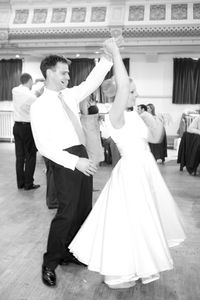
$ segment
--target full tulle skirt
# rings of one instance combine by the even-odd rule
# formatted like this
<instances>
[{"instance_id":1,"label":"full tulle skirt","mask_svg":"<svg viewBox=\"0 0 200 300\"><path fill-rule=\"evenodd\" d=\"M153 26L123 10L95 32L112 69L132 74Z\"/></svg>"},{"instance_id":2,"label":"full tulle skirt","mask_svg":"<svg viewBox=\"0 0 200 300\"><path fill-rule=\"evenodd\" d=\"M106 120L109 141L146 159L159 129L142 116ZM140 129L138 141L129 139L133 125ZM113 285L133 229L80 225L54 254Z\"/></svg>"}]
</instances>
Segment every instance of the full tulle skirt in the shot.
<instances>
[{"instance_id":1,"label":"full tulle skirt","mask_svg":"<svg viewBox=\"0 0 200 300\"><path fill-rule=\"evenodd\" d=\"M95 271L105 276L105 282L109 285L131 282L141 278L144 284L150 282L159 278L159 272L172 269L173 267L173 261L168 248L175 246L181 243L185 238L179 211L163 179L152 155L149 151L144 151L141 161L134 156L123 156L113 170L110 178L103 189L91 212L72 242L69 247L70 251L81 261L87 265L89 270Z\"/></svg>"}]
</instances>

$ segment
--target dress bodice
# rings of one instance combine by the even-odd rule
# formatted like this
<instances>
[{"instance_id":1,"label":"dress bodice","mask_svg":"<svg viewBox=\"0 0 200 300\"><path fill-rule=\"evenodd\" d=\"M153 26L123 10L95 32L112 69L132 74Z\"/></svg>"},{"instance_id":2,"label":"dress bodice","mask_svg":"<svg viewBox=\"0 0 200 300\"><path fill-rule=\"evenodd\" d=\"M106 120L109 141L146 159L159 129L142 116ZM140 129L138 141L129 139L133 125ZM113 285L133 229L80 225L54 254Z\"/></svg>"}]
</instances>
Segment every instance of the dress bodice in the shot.
<instances>
[{"instance_id":1,"label":"dress bodice","mask_svg":"<svg viewBox=\"0 0 200 300\"><path fill-rule=\"evenodd\" d=\"M133 155L137 155L141 153L143 151L149 151L149 148L147 140L148 134L148 128L140 117L137 112L133 111L131 112L125 112L125 123L123 127L119 129L115 129L109 121L110 133L112 138L115 142L116 143L122 157L129 154Z\"/></svg>"}]
</instances>

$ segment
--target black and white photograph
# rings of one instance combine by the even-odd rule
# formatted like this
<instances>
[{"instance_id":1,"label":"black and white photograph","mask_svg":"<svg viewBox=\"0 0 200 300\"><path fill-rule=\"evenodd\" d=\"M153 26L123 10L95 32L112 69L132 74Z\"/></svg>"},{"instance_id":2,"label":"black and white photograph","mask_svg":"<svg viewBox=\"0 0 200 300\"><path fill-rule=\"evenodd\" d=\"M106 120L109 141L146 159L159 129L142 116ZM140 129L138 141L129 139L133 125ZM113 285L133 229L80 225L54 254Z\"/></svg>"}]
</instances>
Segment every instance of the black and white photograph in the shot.
<instances>
[{"instance_id":1,"label":"black and white photograph","mask_svg":"<svg viewBox=\"0 0 200 300\"><path fill-rule=\"evenodd\" d=\"M200 90L200 0L71 0L31 0L0 0L0 300L200 300Z\"/></svg>"}]
</instances>

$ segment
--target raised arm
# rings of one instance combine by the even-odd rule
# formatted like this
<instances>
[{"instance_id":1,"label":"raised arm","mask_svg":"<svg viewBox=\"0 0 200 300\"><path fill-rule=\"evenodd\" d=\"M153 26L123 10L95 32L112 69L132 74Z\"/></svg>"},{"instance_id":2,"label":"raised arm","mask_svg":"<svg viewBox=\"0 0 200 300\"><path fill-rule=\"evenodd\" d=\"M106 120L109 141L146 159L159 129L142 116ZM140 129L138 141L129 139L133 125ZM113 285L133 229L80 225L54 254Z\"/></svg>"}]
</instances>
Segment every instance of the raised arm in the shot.
<instances>
[{"instance_id":1,"label":"raised arm","mask_svg":"<svg viewBox=\"0 0 200 300\"><path fill-rule=\"evenodd\" d=\"M71 88L71 93L74 92L74 96L76 99L77 103L79 103L82 101L94 92L102 83L106 75L111 68L113 64L112 60L107 56L108 55L103 54L100 60L93 69L88 76L85 81L84 81L80 84ZM65 90L63 90L63 94L65 94ZM66 89L66 94L68 91L68 89ZM66 96L67 98L67 93Z\"/></svg>"},{"instance_id":2,"label":"raised arm","mask_svg":"<svg viewBox=\"0 0 200 300\"><path fill-rule=\"evenodd\" d=\"M119 49L116 43L114 38L107 40L104 44L104 46L109 53L111 53L113 59L116 88L116 94L114 99L114 103L113 103L109 113L110 117L110 120L114 128L121 128L124 124L124 110L126 109L129 96L129 78L120 54Z\"/></svg>"}]
</instances>

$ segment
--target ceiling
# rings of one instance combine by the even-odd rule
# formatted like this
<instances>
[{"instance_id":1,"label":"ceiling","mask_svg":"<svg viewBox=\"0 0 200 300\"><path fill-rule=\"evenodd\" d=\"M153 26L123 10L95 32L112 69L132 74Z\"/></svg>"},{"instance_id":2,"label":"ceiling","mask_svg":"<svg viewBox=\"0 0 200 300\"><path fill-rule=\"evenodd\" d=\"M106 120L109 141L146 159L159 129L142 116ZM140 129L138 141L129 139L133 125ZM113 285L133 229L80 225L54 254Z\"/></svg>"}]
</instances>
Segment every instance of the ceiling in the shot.
<instances>
[{"instance_id":1,"label":"ceiling","mask_svg":"<svg viewBox=\"0 0 200 300\"><path fill-rule=\"evenodd\" d=\"M111 37L123 36L123 44L121 47L121 51L124 56L128 56L140 54L144 54L149 57L155 57L160 54L170 53L173 54L185 54L189 53L198 56L200 52L200 1L195 0L187 2L179 0L174 1L170 0L102 0L56 0L56 4L54 0L31 0L0 0L0 57L10 57L17 54L24 56L40 57L53 52L65 54L69 57L79 56L90 57L97 57L101 51L102 43L105 39Z\"/></svg>"}]
</instances>

